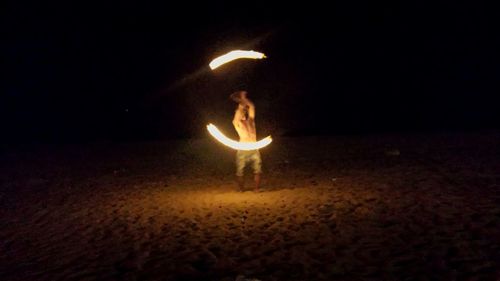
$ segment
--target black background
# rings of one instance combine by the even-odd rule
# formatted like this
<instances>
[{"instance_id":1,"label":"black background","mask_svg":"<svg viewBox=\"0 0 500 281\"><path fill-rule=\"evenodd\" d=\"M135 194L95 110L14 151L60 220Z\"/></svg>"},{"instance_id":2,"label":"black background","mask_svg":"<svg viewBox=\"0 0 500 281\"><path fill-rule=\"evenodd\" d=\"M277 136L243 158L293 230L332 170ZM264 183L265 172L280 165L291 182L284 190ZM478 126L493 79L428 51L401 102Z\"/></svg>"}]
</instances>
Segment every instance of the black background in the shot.
<instances>
[{"instance_id":1,"label":"black background","mask_svg":"<svg viewBox=\"0 0 500 281\"><path fill-rule=\"evenodd\" d=\"M282 135L324 135L393 132L497 129L500 115L495 102L498 90L500 36L496 26L496 11L478 1L419 3L341 1L321 5L312 3L274 4L254 2L238 2L198 4L194 2L172 3L148 3L143 1L97 2L18 2L5 3L2 18L2 93L0 102L3 142L72 142L102 140L141 140L198 137L206 134L204 127L210 121L229 132L234 105L227 98L233 90L246 89L257 105L257 125L260 135L271 133ZM267 60L239 60L213 71L208 70L210 59L233 49L253 49L267 53ZM256 6L243 7L250 3Z\"/></svg>"}]
</instances>

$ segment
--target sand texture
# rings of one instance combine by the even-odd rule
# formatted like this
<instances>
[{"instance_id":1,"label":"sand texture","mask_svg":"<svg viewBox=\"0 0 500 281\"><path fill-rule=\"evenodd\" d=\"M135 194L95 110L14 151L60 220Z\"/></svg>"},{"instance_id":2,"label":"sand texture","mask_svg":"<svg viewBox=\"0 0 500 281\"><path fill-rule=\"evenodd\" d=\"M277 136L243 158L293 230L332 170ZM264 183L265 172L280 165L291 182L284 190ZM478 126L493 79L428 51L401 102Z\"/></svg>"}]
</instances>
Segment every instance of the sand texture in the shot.
<instances>
[{"instance_id":1,"label":"sand texture","mask_svg":"<svg viewBox=\"0 0 500 281\"><path fill-rule=\"evenodd\" d=\"M418 135L400 136L276 138L271 146L262 150L264 174L262 193L253 193L249 171L247 191L238 194L234 180L234 152L209 139L134 143L101 143L82 145L20 147L2 150L0 181L0 280L234 280L238 279L279 280L500 280L500 139L497 133L479 134Z\"/></svg>"}]
</instances>

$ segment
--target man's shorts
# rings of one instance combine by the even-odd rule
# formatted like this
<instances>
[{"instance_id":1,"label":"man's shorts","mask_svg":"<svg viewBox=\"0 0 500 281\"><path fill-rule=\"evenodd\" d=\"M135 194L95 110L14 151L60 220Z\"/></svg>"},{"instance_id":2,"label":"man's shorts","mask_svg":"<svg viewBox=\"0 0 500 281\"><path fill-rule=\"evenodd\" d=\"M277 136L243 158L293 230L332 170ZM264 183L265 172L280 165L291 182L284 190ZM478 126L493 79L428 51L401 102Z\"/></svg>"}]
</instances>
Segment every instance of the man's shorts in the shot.
<instances>
[{"instance_id":1,"label":"man's shorts","mask_svg":"<svg viewBox=\"0 0 500 281\"><path fill-rule=\"evenodd\" d=\"M238 150L236 156L236 175L239 176L243 176L244 174L244 169L246 165L248 162L252 162L252 166L254 174L258 174L262 173L261 166L262 162L261 160L261 156L259 150L249 150L251 151Z\"/></svg>"}]
</instances>

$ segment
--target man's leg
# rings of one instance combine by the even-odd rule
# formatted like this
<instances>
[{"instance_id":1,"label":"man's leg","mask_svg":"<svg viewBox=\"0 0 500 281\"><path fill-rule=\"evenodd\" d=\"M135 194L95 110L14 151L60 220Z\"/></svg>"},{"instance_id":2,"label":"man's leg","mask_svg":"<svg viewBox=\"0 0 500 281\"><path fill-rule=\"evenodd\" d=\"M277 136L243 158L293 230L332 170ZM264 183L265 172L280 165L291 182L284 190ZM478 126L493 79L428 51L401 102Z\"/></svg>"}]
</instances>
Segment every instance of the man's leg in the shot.
<instances>
[{"instance_id":1,"label":"man's leg","mask_svg":"<svg viewBox=\"0 0 500 281\"><path fill-rule=\"evenodd\" d=\"M242 192L244 188L244 177L242 176L237 176L238 190L238 191Z\"/></svg>"},{"instance_id":2,"label":"man's leg","mask_svg":"<svg viewBox=\"0 0 500 281\"><path fill-rule=\"evenodd\" d=\"M258 192L259 190L260 185L261 181L261 175L262 171L261 164L261 158L260 153L257 149L252 155L253 165L254 177L255 187L255 191Z\"/></svg>"},{"instance_id":3,"label":"man's leg","mask_svg":"<svg viewBox=\"0 0 500 281\"><path fill-rule=\"evenodd\" d=\"M245 158L244 152L240 151L237 151L236 158L236 174L238 187L238 191L243 191L244 185L244 177Z\"/></svg>"},{"instance_id":4,"label":"man's leg","mask_svg":"<svg viewBox=\"0 0 500 281\"><path fill-rule=\"evenodd\" d=\"M256 174L254 175L255 187L255 191L258 192L259 190L259 188L261 180L261 174Z\"/></svg>"}]
</instances>

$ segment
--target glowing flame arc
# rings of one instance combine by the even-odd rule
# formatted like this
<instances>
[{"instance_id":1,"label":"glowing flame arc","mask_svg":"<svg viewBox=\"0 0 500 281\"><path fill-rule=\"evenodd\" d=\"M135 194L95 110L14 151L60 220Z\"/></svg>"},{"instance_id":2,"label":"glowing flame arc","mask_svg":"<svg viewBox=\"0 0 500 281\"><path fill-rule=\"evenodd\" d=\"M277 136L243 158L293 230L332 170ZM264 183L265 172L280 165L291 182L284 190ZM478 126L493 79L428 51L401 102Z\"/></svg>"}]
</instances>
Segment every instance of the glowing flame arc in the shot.
<instances>
[{"instance_id":1,"label":"glowing flame arc","mask_svg":"<svg viewBox=\"0 0 500 281\"><path fill-rule=\"evenodd\" d=\"M265 54L258 52L254 51L234 50L224 55L218 57L211 61L209 65L212 70L216 69L217 68L222 65L237 59L243 58L252 59L261 59L266 58Z\"/></svg>"},{"instance_id":2,"label":"glowing flame arc","mask_svg":"<svg viewBox=\"0 0 500 281\"><path fill-rule=\"evenodd\" d=\"M265 138L256 142L239 142L231 139L227 137L213 124L207 125L207 129L212 136L220 142L227 146L232 148L236 150L254 150L262 148L270 144L272 141L271 135Z\"/></svg>"}]
</instances>

